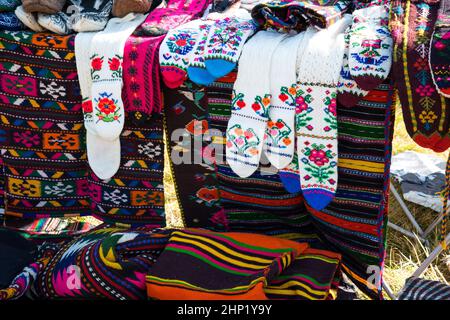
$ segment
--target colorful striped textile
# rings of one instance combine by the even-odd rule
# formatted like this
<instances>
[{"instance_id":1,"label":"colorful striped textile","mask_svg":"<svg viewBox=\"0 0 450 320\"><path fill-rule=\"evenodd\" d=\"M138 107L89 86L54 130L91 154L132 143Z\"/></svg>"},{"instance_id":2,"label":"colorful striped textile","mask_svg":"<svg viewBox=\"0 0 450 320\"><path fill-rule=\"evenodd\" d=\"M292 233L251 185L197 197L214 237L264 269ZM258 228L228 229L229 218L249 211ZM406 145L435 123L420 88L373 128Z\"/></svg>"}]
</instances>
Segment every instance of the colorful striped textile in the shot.
<instances>
[{"instance_id":1,"label":"colorful striped textile","mask_svg":"<svg viewBox=\"0 0 450 320\"><path fill-rule=\"evenodd\" d=\"M415 278L411 277L406 280L405 286L401 294L398 298L398 300L450 300L450 286L446 285L443 283L437 281L427 280L419 278Z\"/></svg>"},{"instance_id":2,"label":"colorful striped textile","mask_svg":"<svg viewBox=\"0 0 450 320\"><path fill-rule=\"evenodd\" d=\"M393 72L407 132L416 143L425 148L429 148L437 152L443 152L450 147L450 99L439 94L434 85L429 63L430 45L439 10L439 1L415 0L392 0L389 25L394 41Z\"/></svg>"},{"instance_id":3,"label":"colorful striped textile","mask_svg":"<svg viewBox=\"0 0 450 320\"><path fill-rule=\"evenodd\" d=\"M193 229L173 232L168 244L146 278L148 296L153 299L164 300L216 300L227 299L242 300L246 299L255 300L267 300L264 289L270 281L288 267L294 259L306 249L308 245L282 239L260 235L240 233L218 233Z\"/></svg>"},{"instance_id":4,"label":"colorful striped textile","mask_svg":"<svg viewBox=\"0 0 450 320\"><path fill-rule=\"evenodd\" d=\"M28 293L34 284L39 273L44 269L60 247L58 244L46 243L40 246L38 250L38 256L37 261L24 268L22 272L18 275L14 279L9 287L5 288L0 288L0 301L5 300L13 300L18 299Z\"/></svg>"},{"instance_id":5,"label":"colorful striped textile","mask_svg":"<svg viewBox=\"0 0 450 320\"><path fill-rule=\"evenodd\" d=\"M28 219L7 217L9 218L5 220L5 227L23 233L28 238L37 238L41 239L46 238L54 238L61 239L67 237L71 237L85 233L100 225L101 221L90 216L88 217L53 218Z\"/></svg>"},{"instance_id":6,"label":"colorful striped textile","mask_svg":"<svg viewBox=\"0 0 450 320\"><path fill-rule=\"evenodd\" d=\"M74 36L63 36L41 33L2 31L0 35L0 116L0 135L1 157L4 163L6 215L27 218L38 218L86 215L94 215L109 222L129 224L151 224L162 227L165 223L164 211L163 172L163 120L160 114L153 115L152 122L137 127L127 120L121 137L122 151L122 162L118 173L109 181L101 181L89 170L86 159L85 133L81 108L81 100L74 54Z\"/></svg>"},{"instance_id":7,"label":"colorful striped textile","mask_svg":"<svg viewBox=\"0 0 450 320\"><path fill-rule=\"evenodd\" d=\"M239 178L225 162L225 136L228 120L231 114L231 98L233 85L237 73L232 73L207 87L207 96L208 118L211 130L214 130L213 143L215 151L217 178L220 197L220 204L223 209L211 218L214 230L223 227L228 231L261 233L304 242L318 242L317 236L305 207L303 199L299 193L295 194L287 193L275 169L265 165L249 178Z\"/></svg>"},{"instance_id":8,"label":"colorful striped textile","mask_svg":"<svg viewBox=\"0 0 450 320\"><path fill-rule=\"evenodd\" d=\"M343 253L343 269L361 290L373 298L381 297L381 287L368 285L369 277L374 273L369 271L368 266L376 266L380 271L383 266L385 250L385 235L387 219L389 188L389 175L394 114L392 110L393 102L393 88L388 78L384 84L379 85L377 89L373 90L353 108L348 108L338 105L338 138L339 160L338 167L339 183L335 199L321 213L308 207L318 231L330 250Z\"/></svg>"},{"instance_id":9,"label":"colorful striped textile","mask_svg":"<svg viewBox=\"0 0 450 320\"><path fill-rule=\"evenodd\" d=\"M390 79L371 92L353 108L349 109L338 105L339 138L339 177L340 181L335 200L321 213L308 208L309 214L305 210L301 194L293 195L286 192L275 172L265 168L246 179L239 179L224 162L224 157L216 151L217 169L217 179L219 184L220 204L222 208L220 219L214 219L227 226L227 231L252 232L264 233L313 243L315 234L319 234L326 248L343 254L343 269L362 290L373 298L381 297L378 289L367 285L368 274L367 269L370 264L382 268L384 257L385 225L386 221L392 132L392 87ZM215 83L207 89L209 118L211 129L217 129L223 134L212 139L218 144L224 144L224 133L229 117L233 79L229 77Z\"/></svg>"},{"instance_id":10,"label":"colorful striped textile","mask_svg":"<svg viewBox=\"0 0 450 320\"><path fill-rule=\"evenodd\" d=\"M341 259L341 255L328 251L308 248L298 256L285 271L270 282L270 283L264 290L269 299L283 299L306 300L322 300L335 299L331 292L337 288L340 280L340 273L339 271Z\"/></svg>"},{"instance_id":11,"label":"colorful striped textile","mask_svg":"<svg viewBox=\"0 0 450 320\"><path fill-rule=\"evenodd\" d=\"M169 240L170 230L155 229L153 232L128 229L112 228L103 228L88 233L71 241L63 246L54 256L38 276L36 284L36 292L39 297L49 299L101 299L124 300L146 299L145 284L145 276L153 265L158 256Z\"/></svg>"}]
</instances>

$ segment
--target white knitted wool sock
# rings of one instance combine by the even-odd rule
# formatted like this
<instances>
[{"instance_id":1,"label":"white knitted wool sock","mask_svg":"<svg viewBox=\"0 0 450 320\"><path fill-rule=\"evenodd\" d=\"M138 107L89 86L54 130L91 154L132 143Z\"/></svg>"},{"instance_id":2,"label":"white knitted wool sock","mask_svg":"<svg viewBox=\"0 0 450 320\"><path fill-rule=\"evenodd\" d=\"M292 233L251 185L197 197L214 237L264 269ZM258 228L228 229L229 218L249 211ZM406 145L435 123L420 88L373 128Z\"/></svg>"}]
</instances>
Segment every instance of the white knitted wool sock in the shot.
<instances>
[{"instance_id":1,"label":"white knitted wool sock","mask_svg":"<svg viewBox=\"0 0 450 320\"><path fill-rule=\"evenodd\" d=\"M350 32L350 28L348 28L345 33L344 37L345 43L345 50L344 55L343 62L340 74L340 78L337 86L338 92L337 98L341 105L348 107L351 107L357 104L362 98L368 94L368 91L361 89L356 82L352 77L350 73L349 60L349 54Z\"/></svg>"},{"instance_id":2,"label":"white knitted wool sock","mask_svg":"<svg viewBox=\"0 0 450 320\"><path fill-rule=\"evenodd\" d=\"M124 47L127 39L135 29L139 25L145 20L146 16L141 14L130 14L123 18L113 18L108 24L104 31L94 34L89 58L90 74L92 81L91 95L92 99L93 125L95 134L88 130L86 143L87 147L89 164L98 177L102 179L109 179L116 173L120 165L121 152L120 147L120 136L125 120L125 112L121 97L122 89L122 64Z\"/></svg>"},{"instance_id":3,"label":"white knitted wool sock","mask_svg":"<svg viewBox=\"0 0 450 320\"><path fill-rule=\"evenodd\" d=\"M78 33L75 38L75 53L78 77L82 99L82 107L84 118L84 123L86 130L87 156L89 165L94 173L101 179L107 179L111 177L111 172L117 172L120 165L120 138L113 141L104 140L98 137L94 123L94 116L91 96L92 82L90 71L90 50L95 33ZM107 159L107 162L95 161L97 159Z\"/></svg>"},{"instance_id":4,"label":"white knitted wool sock","mask_svg":"<svg viewBox=\"0 0 450 320\"><path fill-rule=\"evenodd\" d=\"M94 122L98 135L104 139L112 141L118 138L122 131L124 125L125 117L123 102L121 96L123 83L122 74L122 68L124 47L128 38L132 33L145 19L147 15L137 14L130 14L123 18L114 18L110 20L105 30L96 34L94 38L90 56L91 62L91 75L93 83L92 88L92 98L94 110Z\"/></svg>"},{"instance_id":5,"label":"white knitted wool sock","mask_svg":"<svg viewBox=\"0 0 450 320\"><path fill-rule=\"evenodd\" d=\"M338 178L337 169L337 133L336 104L337 84L340 73L344 51L344 31L349 25L351 20L348 15L328 28L315 33L309 42L303 57L300 62L298 73L298 91L299 95L297 109L297 150L299 158L300 179L302 192L307 203L316 210L321 210L327 206L334 197L336 191Z\"/></svg>"},{"instance_id":6,"label":"white knitted wool sock","mask_svg":"<svg viewBox=\"0 0 450 320\"><path fill-rule=\"evenodd\" d=\"M387 25L388 17L388 8L384 6L371 6L371 7L355 10L353 14L353 22L350 35L350 45L349 66L351 75L360 88L369 91L375 88L386 79L390 71L392 63L392 54L393 40Z\"/></svg>"},{"instance_id":7,"label":"white knitted wool sock","mask_svg":"<svg viewBox=\"0 0 450 320\"><path fill-rule=\"evenodd\" d=\"M16 8L15 13L18 19L26 26L30 29L36 32L43 32L45 29L38 23L37 19L37 15L34 13L26 12L23 8L23 6L20 6Z\"/></svg>"},{"instance_id":8,"label":"white knitted wool sock","mask_svg":"<svg viewBox=\"0 0 450 320\"><path fill-rule=\"evenodd\" d=\"M302 43L305 32L285 38L278 46L273 54L270 73L271 102L269 113L269 119L266 130L265 150L268 159L275 168L282 169L288 165L292 160L295 148L295 112L297 96L296 72L297 52L299 47Z\"/></svg>"},{"instance_id":9,"label":"white knitted wool sock","mask_svg":"<svg viewBox=\"0 0 450 320\"><path fill-rule=\"evenodd\" d=\"M194 49L198 41L199 35L201 32L200 26L205 22L199 19L198 19L189 22L169 31L160 47L159 54L159 59L162 78L167 87L172 88L177 88L187 79L187 70L189 63L193 57Z\"/></svg>"},{"instance_id":10,"label":"white knitted wool sock","mask_svg":"<svg viewBox=\"0 0 450 320\"><path fill-rule=\"evenodd\" d=\"M229 165L236 174L244 178L249 176L257 170L259 163L261 157L271 98L270 89L270 68L273 53L280 42L284 39L286 35L265 31L260 31L253 37L249 41L244 47L239 63L240 65L236 81L234 85L232 105L232 114L227 126L226 158Z\"/></svg>"}]
</instances>

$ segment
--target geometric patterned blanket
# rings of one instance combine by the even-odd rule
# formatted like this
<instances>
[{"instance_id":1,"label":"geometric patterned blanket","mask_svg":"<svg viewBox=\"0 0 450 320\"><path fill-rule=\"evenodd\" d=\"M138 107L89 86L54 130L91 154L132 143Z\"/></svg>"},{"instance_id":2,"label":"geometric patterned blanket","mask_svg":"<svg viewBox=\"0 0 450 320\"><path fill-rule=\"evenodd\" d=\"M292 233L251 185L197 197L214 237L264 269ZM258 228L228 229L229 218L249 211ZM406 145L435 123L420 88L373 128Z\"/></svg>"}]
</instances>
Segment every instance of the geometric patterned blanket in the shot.
<instances>
[{"instance_id":1,"label":"geometric patterned blanket","mask_svg":"<svg viewBox=\"0 0 450 320\"><path fill-rule=\"evenodd\" d=\"M127 120L121 137L122 151L122 161L118 173L110 180L101 181L90 171L86 158L85 132L81 107L81 99L76 68L74 49L74 36L64 36L42 33L1 31L0 39L0 143L4 177L5 215L28 218L94 215L108 222L119 222L125 224L140 223L161 226L165 225L163 182L163 123L161 115L155 115L150 124L136 126Z\"/></svg>"}]
</instances>

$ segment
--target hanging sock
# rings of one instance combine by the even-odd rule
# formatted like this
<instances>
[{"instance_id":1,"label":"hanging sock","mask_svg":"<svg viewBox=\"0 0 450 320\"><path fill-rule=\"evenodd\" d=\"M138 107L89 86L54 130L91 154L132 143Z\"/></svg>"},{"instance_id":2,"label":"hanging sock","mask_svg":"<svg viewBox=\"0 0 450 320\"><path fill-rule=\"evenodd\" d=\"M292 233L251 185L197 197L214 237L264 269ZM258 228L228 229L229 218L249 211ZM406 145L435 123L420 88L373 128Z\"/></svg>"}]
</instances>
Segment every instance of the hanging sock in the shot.
<instances>
[{"instance_id":1,"label":"hanging sock","mask_svg":"<svg viewBox=\"0 0 450 320\"><path fill-rule=\"evenodd\" d=\"M228 123L226 134L226 159L231 168L239 177L246 178L253 174L258 168L263 148L268 117L268 113L271 101L270 86L270 69L272 57L278 44L285 38L285 35L273 32L263 31L257 33L244 47L240 61L240 66L235 84L234 85L231 117Z\"/></svg>"},{"instance_id":2,"label":"hanging sock","mask_svg":"<svg viewBox=\"0 0 450 320\"><path fill-rule=\"evenodd\" d=\"M450 147L450 119L448 111L450 104L450 99L443 96L438 93L433 83L429 62L429 50L434 26L438 15L439 5L422 2L393 0L390 21L390 27L395 42L393 72L407 132L416 143L425 148L429 148L437 152L443 152Z\"/></svg>"},{"instance_id":3,"label":"hanging sock","mask_svg":"<svg viewBox=\"0 0 450 320\"><path fill-rule=\"evenodd\" d=\"M429 60L431 72L435 86L438 92L445 97L450 98L450 0L441 0L440 7L434 31L430 45L430 51Z\"/></svg>"},{"instance_id":4,"label":"hanging sock","mask_svg":"<svg viewBox=\"0 0 450 320\"><path fill-rule=\"evenodd\" d=\"M198 37L198 40L193 50L193 54L189 62L189 66L187 70L187 73L191 81L197 84L207 86L214 82L217 78L210 74L206 68L205 60L204 58L206 45L208 38L208 36L214 22L212 21L205 21L200 27L200 33Z\"/></svg>"},{"instance_id":5,"label":"hanging sock","mask_svg":"<svg viewBox=\"0 0 450 320\"><path fill-rule=\"evenodd\" d=\"M165 36L165 32L158 36L146 36L147 32L154 29L158 31L171 30L181 25L186 22L200 17L204 11L208 3L206 0L192 0L189 4L189 9L178 9L187 3L182 0L174 0L168 2L168 8L157 8L150 12L146 20L128 39L125 48L125 56L123 68L124 72L123 78L124 84L123 97L128 113L132 117L134 122L141 123L148 120L152 113L161 113L162 109L162 101L160 73L160 67L158 61L160 46Z\"/></svg>"},{"instance_id":6,"label":"hanging sock","mask_svg":"<svg viewBox=\"0 0 450 320\"><path fill-rule=\"evenodd\" d=\"M122 76L124 47L128 38L136 28L145 20L146 16L141 14L131 14L123 18L112 18L103 32L96 33L92 41L90 57L90 73L92 80L92 101L93 123L95 134L89 133L86 140L90 167L102 179L110 178L118 171L117 161L120 165L120 138L125 120L125 112L122 99ZM114 158L113 165L109 165L110 157Z\"/></svg>"},{"instance_id":7,"label":"hanging sock","mask_svg":"<svg viewBox=\"0 0 450 320\"><path fill-rule=\"evenodd\" d=\"M281 180L286 191L290 193L297 193L301 192L300 177L299 169L298 156L297 152L295 150L294 156L290 164L286 167L278 171L278 174Z\"/></svg>"},{"instance_id":8,"label":"hanging sock","mask_svg":"<svg viewBox=\"0 0 450 320\"><path fill-rule=\"evenodd\" d=\"M304 49L303 42L305 32L297 35L285 38L278 46L273 54L270 72L271 103L269 111L269 117L266 130L265 151L268 159L273 166L278 169L282 169L290 164L294 155L295 145L295 113L297 98L296 69L297 63L297 52L300 46Z\"/></svg>"},{"instance_id":9,"label":"hanging sock","mask_svg":"<svg viewBox=\"0 0 450 320\"><path fill-rule=\"evenodd\" d=\"M338 82L344 54L344 30L349 26L351 19L347 14L343 19L327 29L315 33L309 41L298 71L298 81L297 128L297 150L299 157L301 187L304 198L311 207L317 210L322 210L331 202L335 195L338 180L337 163L338 150L337 139L336 99Z\"/></svg>"},{"instance_id":10,"label":"hanging sock","mask_svg":"<svg viewBox=\"0 0 450 320\"><path fill-rule=\"evenodd\" d=\"M450 153L449 155L446 166L445 175L445 186L443 194L443 217L441 222L440 239L442 246L444 250L447 250L448 243L445 240L448 234L447 232L447 228L450 211L449 203L450 191Z\"/></svg>"},{"instance_id":11,"label":"hanging sock","mask_svg":"<svg viewBox=\"0 0 450 320\"><path fill-rule=\"evenodd\" d=\"M352 77L350 73L349 60L350 29L350 26L345 33L344 37L345 45L345 49L342 68L341 67L340 78L337 86L338 90L337 100L344 106L347 107L351 107L357 104L362 98L368 94L368 91L361 89L356 82Z\"/></svg>"},{"instance_id":12,"label":"hanging sock","mask_svg":"<svg viewBox=\"0 0 450 320\"><path fill-rule=\"evenodd\" d=\"M221 20L214 24L209 33L205 55L205 63L207 71L213 76L217 78L220 78L226 75L235 69L238 60L240 56L245 43L257 30L256 26L253 22L249 13L244 10L240 10L234 16Z\"/></svg>"},{"instance_id":13,"label":"hanging sock","mask_svg":"<svg viewBox=\"0 0 450 320\"><path fill-rule=\"evenodd\" d=\"M38 23L36 14L27 12L23 9L23 6L20 6L16 8L15 13L18 19L27 27L33 31L38 32L43 32L44 28Z\"/></svg>"},{"instance_id":14,"label":"hanging sock","mask_svg":"<svg viewBox=\"0 0 450 320\"><path fill-rule=\"evenodd\" d=\"M111 13L113 4L113 0L69 0L73 4L70 8L70 13L74 13L70 16L70 20L72 28L75 32L86 32L99 31L103 30L108 22L109 17Z\"/></svg>"},{"instance_id":15,"label":"hanging sock","mask_svg":"<svg viewBox=\"0 0 450 320\"><path fill-rule=\"evenodd\" d=\"M200 27L203 22L200 20L193 20L170 31L166 36L159 50L159 59L162 78L166 86L173 89L179 87L187 79L187 69L192 58L194 49L201 31Z\"/></svg>"},{"instance_id":16,"label":"hanging sock","mask_svg":"<svg viewBox=\"0 0 450 320\"><path fill-rule=\"evenodd\" d=\"M374 89L386 79L389 74L392 63L392 51L393 41L387 26L388 20L388 8L385 6L370 6L370 7L357 10L353 12L353 22L350 34L349 63L350 73L353 78L361 89L368 91Z\"/></svg>"},{"instance_id":17,"label":"hanging sock","mask_svg":"<svg viewBox=\"0 0 450 320\"><path fill-rule=\"evenodd\" d=\"M75 52L77 71L82 99L82 108L86 133L87 156L89 165L94 173L102 180L110 178L110 172L116 172L120 166L120 153L121 151L120 138L112 142L104 141L98 136L94 122L94 113L91 94L92 87L90 54L92 43L95 33L92 32L88 33L80 33L75 36ZM109 159L106 163L94 160L100 158Z\"/></svg>"}]
</instances>

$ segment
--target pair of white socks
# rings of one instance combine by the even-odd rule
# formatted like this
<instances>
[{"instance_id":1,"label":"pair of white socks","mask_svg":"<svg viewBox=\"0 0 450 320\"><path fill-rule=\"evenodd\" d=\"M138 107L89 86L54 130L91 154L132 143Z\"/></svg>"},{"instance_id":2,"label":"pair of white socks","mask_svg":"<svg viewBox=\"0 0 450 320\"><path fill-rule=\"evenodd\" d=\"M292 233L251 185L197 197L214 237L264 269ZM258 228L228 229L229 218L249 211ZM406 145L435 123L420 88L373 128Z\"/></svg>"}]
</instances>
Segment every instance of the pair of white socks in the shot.
<instances>
[{"instance_id":1,"label":"pair of white socks","mask_svg":"<svg viewBox=\"0 0 450 320\"><path fill-rule=\"evenodd\" d=\"M121 156L120 137L125 121L125 111L121 96L123 83L122 74L123 55L125 43L134 30L145 20L146 15L138 14L130 14L123 18L112 18L103 31L96 33L79 33L75 40L75 52L81 92L83 100L83 106L84 121L87 134L86 138L88 162L94 173L102 180L111 178L117 171L120 165Z\"/></svg>"},{"instance_id":2,"label":"pair of white socks","mask_svg":"<svg viewBox=\"0 0 450 320\"><path fill-rule=\"evenodd\" d=\"M266 31L258 32L244 47L234 88L232 106L232 115L228 123L226 153L228 163L235 173L241 177L248 177L256 171L259 166L262 152L265 151L270 162L278 169L289 167L297 149L301 189L307 202L315 209L321 210L333 199L337 184L337 137L336 100L337 88L344 52L344 32L351 22L351 17L347 15L328 29L318 31L312 28L294 37Z\"/></svg>"}]
</instances>

